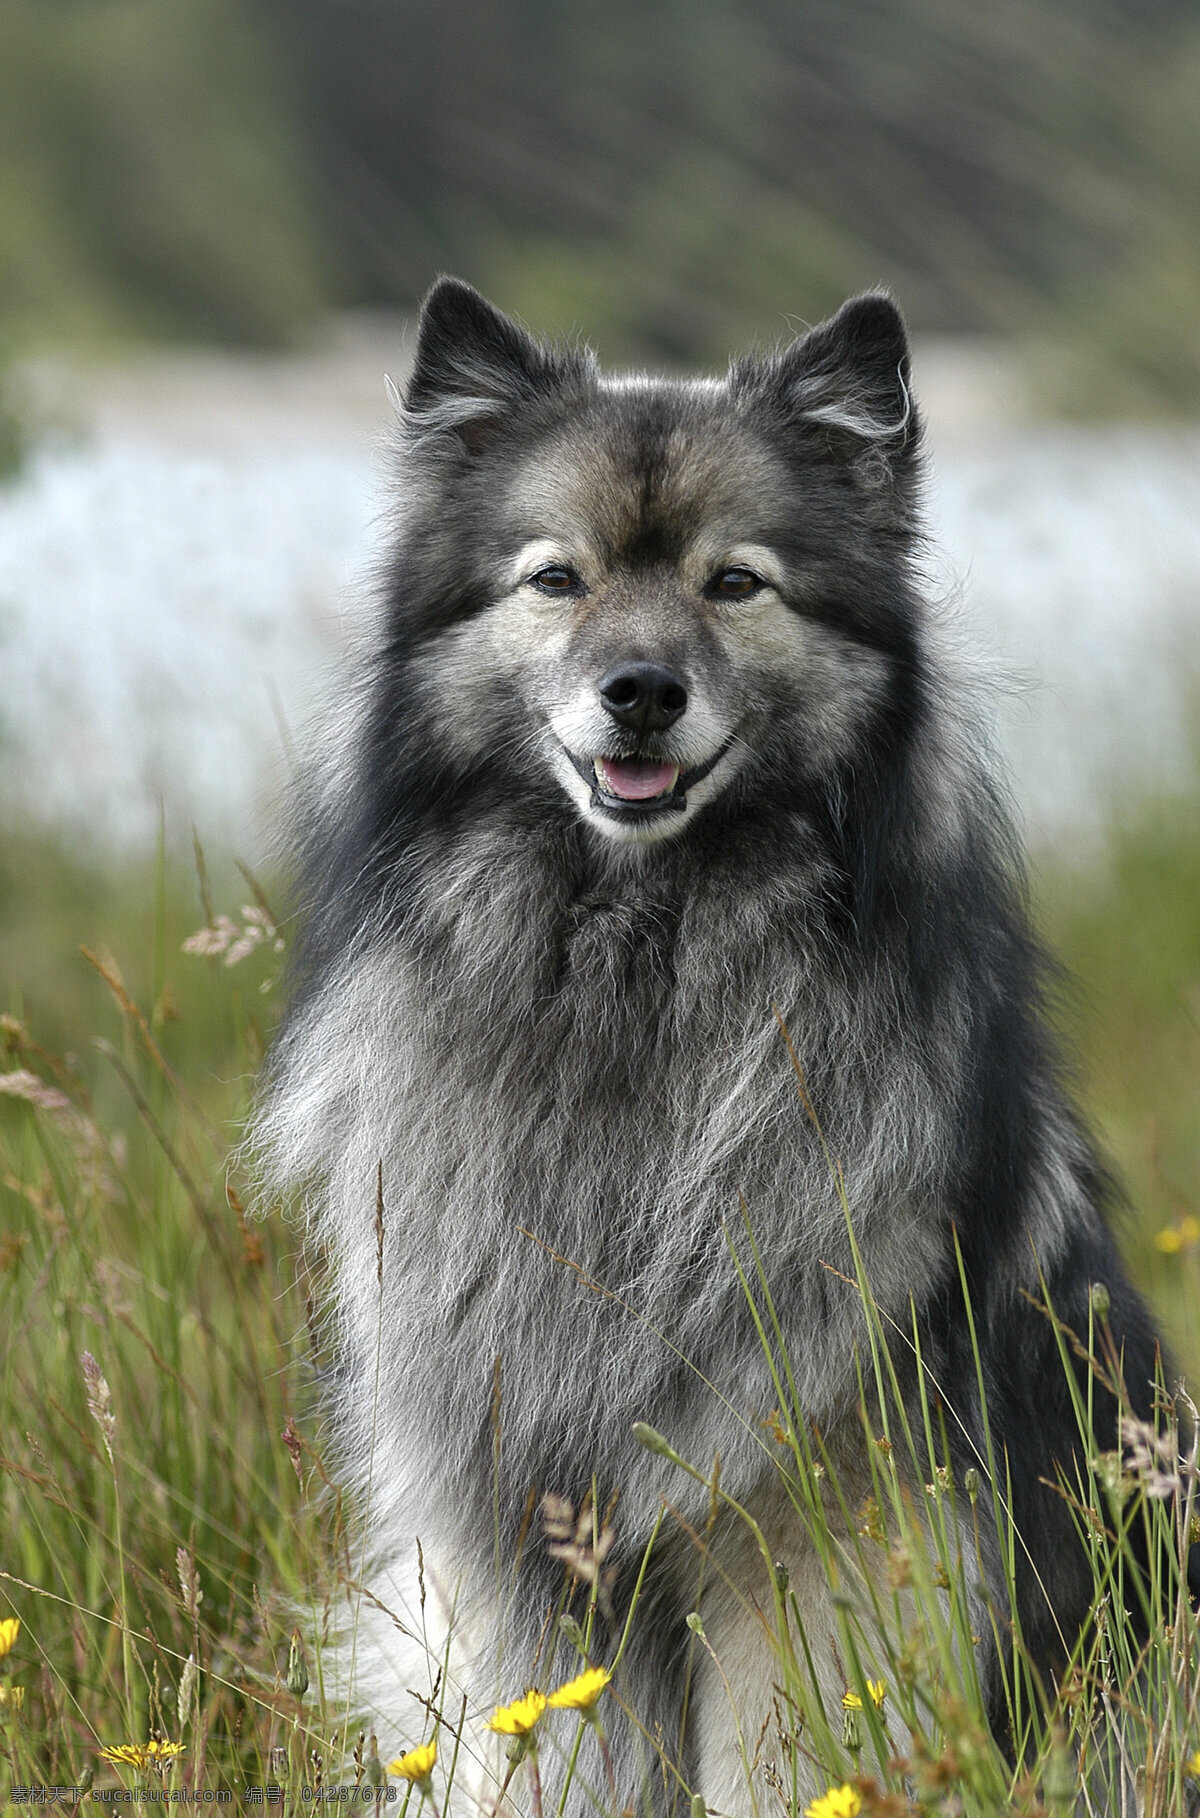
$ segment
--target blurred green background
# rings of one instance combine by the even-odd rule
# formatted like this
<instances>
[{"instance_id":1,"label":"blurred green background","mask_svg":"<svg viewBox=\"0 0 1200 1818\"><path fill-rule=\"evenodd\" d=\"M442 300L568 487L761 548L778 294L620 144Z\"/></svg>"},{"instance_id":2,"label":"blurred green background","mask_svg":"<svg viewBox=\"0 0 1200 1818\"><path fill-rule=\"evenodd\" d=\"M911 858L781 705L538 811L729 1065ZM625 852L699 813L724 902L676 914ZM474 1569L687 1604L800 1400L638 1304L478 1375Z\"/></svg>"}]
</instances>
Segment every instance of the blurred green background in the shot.
<instances>
[{"instance_id":1,"label":"blurred green background","mask_svg":"<svg viewBox=\"0 0 1200 1818\"><path fill-rule=\"evenodd\" d=\"M271 344L301 334L324 307L413 304L439 269L454 269L547 330L587 329L611 356L687 362L717 359L791 312L815 318L865 282L893 283L917 331L1000 331L1068 344L1073 370L1046 364L1057 407L1192 409L1200 398L1200 133L1200 18L1188 0L1003 0L983 8L941 0L489 0L4 0L0 8L0 325L19 340L154 334Z\"/></svg>"}]
</instances>

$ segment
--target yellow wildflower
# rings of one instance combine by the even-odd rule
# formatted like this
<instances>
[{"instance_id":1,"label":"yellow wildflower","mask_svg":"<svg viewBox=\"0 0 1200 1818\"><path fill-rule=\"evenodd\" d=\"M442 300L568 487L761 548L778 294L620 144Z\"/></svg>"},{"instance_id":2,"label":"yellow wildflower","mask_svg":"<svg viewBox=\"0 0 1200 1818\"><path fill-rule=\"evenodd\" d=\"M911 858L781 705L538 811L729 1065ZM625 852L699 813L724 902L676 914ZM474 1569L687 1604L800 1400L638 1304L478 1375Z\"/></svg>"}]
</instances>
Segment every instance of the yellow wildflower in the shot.
<instances>
[{"instance_id":1,"label":"yellow wildflower","mask_svg":"<svg viewBox=\"0 0 1200 1818\"><path fill-rule=\"evenodd\" d=\"M604 1668L597 1667L587 1669L560 1687L548 1697L547 1703L552 1708L575 1710L585 1716L592 1712L600 1695L611 1680L611 1672Z\"/></svg>"},{"instance_id":2,"label":"yellow wildflower","mask_svg":"<svg viewBox=\"0 0 1200 1818\"><path fill-rule=\"evenodd\" d=\"M1200 1241L1200 1220L1193 1213L1183 1215L1175 1225L1162 1228L1156 1234L1154 1240L1156 1247L1165 1254L1172 1255L1194 1248Z\"/></svg>"},{"instance_id":3,"label":"yellow wildflower","mask_svg":"<svg viewBox=\"0 0 1200 1818\"><path fill-rule=\"evenodd\" d=\"M427 1783L437 1758L437 1743L435 1737L388 1764L386 1772L421 1787Z\"/></svg>"},{"instance_id":4,"label":"yellow wildflower","mask_svg":"<svg viewBox=\"0 0 1200 1818\"><path fill-rule=\"evenodd\" d=\"M100 1759L119 1765L125 1765L137 1768L143 1767L147 1761L146 1748L142 1745L113 1745L98 1751Z\"/></svg>"},{"instance_id":5,"label":"yellow wildflower","mask_svg":"<svg viewBox=\"0 0 1200 1818\"><path fill-rule=\"evenodd\" d=\"M865 1684L872 1703L877 1710L882 1709L887 1695L887 1686L885 1680L876 1682L868 1680ZM842 1703L843 1709L862 1710L863 1704L861 1696L853 1690L849 1690L843 1696Z\"/></svg>"},{"instance_id":6,"label":"yellow wildflower","mask_svg":"<svg viewBox=\"0 0 1200 1818\"><path fill-rule=\"evenodd\" d=\"M129 1745L115 1745L98 1751L100 1758L118 1765L129 1766L140 1770L150 1766L163 1766L185 1751L185 1745L157 1739L152 1739L145 1744Z\"/></svg>"},{"instance_id":7,"label":"yellow wildflower","mask_svg":"<svg viewBox=\"0 0 1200 1818\"><path fill-rule=\"evenodd\" d=\"M0 1714L18 1711L23 1707L25 1696L25 1688L21 1685L12 1685L0 1683Z\"/></svg>"},{"instance_id":8,"label":"yellow wildflower","mask_svg":"<svg viewBox=\"0 0 1200 1818\"><path fill-rule=\"evenodd\" d=\"M21 1625L21 1619L16 1617L0 1620L0 1659L6 1657L11 1651L17 1639Z\"/></svg>"},{"instance_id":9,"label":"yellow wildflower","mask_svg":"<svg viewBox=\"0 0 1200 1818\"><path fill-rule=\"evenodd\" d=\"M1184 1769L1186 1773L1195 1778L1200 1779L1200 1749L1196 1749L1184 1762Z\"/></svg>"},{"instance_id":10,"label":"yellow wildflower","mask_svg":"<svg viewBox=\"0 0 1200 1818\"><path fill-rule=\"evenodd\" d=\"M546 1708L547 1700L544 1694L534 1688L530 1688L523 1697L504 1707L498 1707L486 1727L493 1732L518 1737L527 1736L534 1728Z\"/></svg>"},{"instance_id":11,"label":"yellow wildflower","mask_svg":"<svg viewBox=\"0 0 1200 1818\"><path fill-rule=\"evenodd\" d=\"M832 1787L805 1808L805 1818L856 1818L862 1808L861 1798L847 1782L838 1788Z\"/></svg>"}]
</instances>

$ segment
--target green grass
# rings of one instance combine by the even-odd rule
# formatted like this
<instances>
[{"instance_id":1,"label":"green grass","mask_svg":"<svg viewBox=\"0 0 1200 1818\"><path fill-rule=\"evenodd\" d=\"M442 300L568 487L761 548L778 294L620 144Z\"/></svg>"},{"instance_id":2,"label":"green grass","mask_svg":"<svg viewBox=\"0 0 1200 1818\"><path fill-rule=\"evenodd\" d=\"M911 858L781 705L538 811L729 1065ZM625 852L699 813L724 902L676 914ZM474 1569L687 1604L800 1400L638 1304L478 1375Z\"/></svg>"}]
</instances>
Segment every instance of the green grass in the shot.
<instances>
[{"instance_id":1,"label":"green grass","mask_svg":"<svg viewBox=\"0 0 1200 1818\"><path fill-rule=\"evenodd\" d=\"M1125 805L1114 815L1104 850L1087 861L1042 863L1038 870L1039 910L1048 934L1068 970L1062 1021L1078 1061L1077 1086L1126 1192L1121 1236L1135 1275L1159 1311L1181 1365L1194 1381L1200 1378L1200 1166L1200 783L1176 793Z\"/></svg>"},{"instance_id":2,"label":"green grass","mask_svg":"<svg viewBox=\"0 0 1200 1818\"><path fill-rule=\"evenodd\" d=\"M76 1785L101 1745L145 1742L152 1729L179 1738L178 1688L189 1654L201 1669L183 1731L198 1784L269 1779L269 1750L288 1746L303 1706L276 1679L295 1619L288 1601L319 1598L337 1504L320 1508L300 1490L319 1466L305 1446L311 1286L297 1270L297 1238L276 1219L247 1223L229 1164L270 1019L279 957L267 939L236 966L182 952L182 942L206 919L184 866L133 866L124 875L93 868L29 831L7 843L1 868L9 960L25 960L0 1030L10 1092L0 1097L0 1396L3 1400L5 1591L24 1626L8 1663L26 1698L9 1738L13 1780ZM111 1434L96 1419L81 1359L92 1355L111 1399ZM235 903L258 904L245 883Z\"/></svg>"},{"instance_id":3,"label":"green grass","mask_svg":"<svg viewBox=\"0 0 1200 1818\"><path fill-rule=\"evenodd\" d=\"M280 954L260 912L270 897L229 868L212 878L205 907L187 850L116 866L25 826L0 842L0 978L6 983L0 1109L0 1615L19 1615L22 1629L0 1668L0 1786L145 1783L232 1790L278 1782L299 1794L379 1772L320 1696L320 1641L347 1575L348 1516L323 1467L312 1393L320 1289L300 1263L298 1235L277 1216L246 1222L233 1148L277 1007ZM1179 1606L1172 1566L1190 1510L1151 1499L1105 1460L1084 1474L1077 1494L1110 1533L1148 1523L1159 1534L1149 1650L1141 1657L1114 1610L1111 1553L1094 1547L1101 1629L1077 1657L1068 1696L1048 1710L1018 1665L1011 1694L1030 1749L1017 1775L985 1730L967 1588L973 1526L997 1521L1003 1544L1018 1546L988 1485L949 1478L933 1403L907 1430L888 1358L903 1337L871 1320L872 1350L861 1359L870 1499L850 1498L795 1405L773 1320L769 1263L740 1231L733 1247L777 1369L779 1482L839 1591L840 1652L859 1713L823 1708L791 1601L764 1546L757 1596L774 1619L782 1721L796 1760L811 1752L831 1786L850 1785L864 1812L983 1814L1071 1809L1084 1771L1141 1773L1147 1813L1183 1812L1186 1760L1200 1745L1196 1619ZM1081 983L1064 1014L1081 1048L1080 1089L1131 1189L1127 1252L1191 1371L1200 1363L1200 1227L1193 1232L1200 1139L1200 869L1195 795L1147 804L1121 818L1106 852L1075 868L1042 866L1037 892L1046 924ZM265 933L237 963L182 951L185 939L220 913ZM132 1768L97 1759L102 1746L144 1744L155 1733L185 1747L177 1760ZM897 1767L868 1685L886 1680L886 1711L911 1739ZM679 1469L707 1474L711 1461L664 1459L664 1493ZM578 1751L606 1809L605 1783L591 1747ZM449 1753L445 1732L433 1790L440 1802ZM584 1631L561 1624L568 1658ZM303 1671L290 1640L303 1627ZM804 1809L783 1785L783 1810Z\"/></svg>"}]
</instances>

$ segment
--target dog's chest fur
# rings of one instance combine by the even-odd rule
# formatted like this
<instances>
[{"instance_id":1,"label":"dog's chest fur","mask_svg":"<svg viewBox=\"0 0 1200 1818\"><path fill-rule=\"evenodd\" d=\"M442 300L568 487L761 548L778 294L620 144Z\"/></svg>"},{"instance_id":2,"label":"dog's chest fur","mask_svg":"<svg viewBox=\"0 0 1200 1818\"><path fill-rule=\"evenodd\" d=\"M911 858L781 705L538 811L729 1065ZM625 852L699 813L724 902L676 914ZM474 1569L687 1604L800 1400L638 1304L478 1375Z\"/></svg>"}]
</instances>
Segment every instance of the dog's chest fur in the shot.
<instances>
[{"instance_id":1,"label":"dog's chest fur","mask_svg":"<svg viewBox=\"0 0 1200 1818\"><path fill-rule=\"evenodd\" d=\"M851 1348L861 1329L843 1209L829 1156L853 1157L845 1181L875 1293L899 1313L914 1282L936 1275L945 1245L939 1203L946 1134L934 1106L945 1097L894 1000L848 966L830 967L821 915L821 872L800 841L769 889L741 889L735 872L577 875L551 841L515 849L495 830L462 841L407 912L404 933L334 978L289 1040L271 1124L296 1174L323 1174L338 1258L343 1328L361 1407L372 1401L377 1352L391 1481L463 1513L463 1472L484 1497L494 1462L490 1385L500 1359L502 1458L514 1510L530 1485L578 1496L597 1470L640 1522L658 1492L629 1430L636 1419L662 1427L685 1453L712 1425L697 1373L731 1404L726 1481L762 1471L760 1422L776 1399L730 1246L750 1268L747 1219L780 1305L804 1402L817 1419L835 1418L852 1394ZM831 1106L824 1144L804 1106L774 1007L789 1028L818 1116ZM376 1183L382 1165L384 1219L383 1319L374 1293ZM452 1460L442 1485L430 1459Z\"/></svg>"}]
</instances>

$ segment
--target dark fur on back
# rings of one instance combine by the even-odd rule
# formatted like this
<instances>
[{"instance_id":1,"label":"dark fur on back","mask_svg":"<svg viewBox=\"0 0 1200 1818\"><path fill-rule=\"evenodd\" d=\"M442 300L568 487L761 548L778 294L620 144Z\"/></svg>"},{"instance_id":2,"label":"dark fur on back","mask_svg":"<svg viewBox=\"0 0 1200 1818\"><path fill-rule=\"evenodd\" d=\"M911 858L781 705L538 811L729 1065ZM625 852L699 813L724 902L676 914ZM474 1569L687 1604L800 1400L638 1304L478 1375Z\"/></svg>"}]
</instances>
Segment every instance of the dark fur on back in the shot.
<instances>
[{"instance_id":1,"label":"dark fur on back","mask_svg":"<svg viewBox=\"0 0 1200 1818\"><path fill-rule=\"evenodd\" d=\"M1031 1561L1020 1573L1024 1638L1047 1685L1087 1611L1092 1582L1056 1479L1078 1437L1038 1273L1061 1320L1086 1333L1090 1283L1104 1281L1133 1399L1148 1409L1156 1342L1106 1228L1104 1175L1064 1091L1045 1015L1045 969L972 693L957 677L919 588L918 435L902 321L888 298L868 296L773 357L739 360L723 382L605 381L589 354L544 350L464 286L444 280L427 302L402 425L398 518L378 639L341 707L332 760L308 802L302 866L303 935L291 1012L274 1057L259 1133L268 1178L300 1185L338 1267L336 1323L344 1374L333 1413L348 1470L371 1482L372 1533L383 1571L419 1536L447 1561L460 1616L480 1639L463 1676L476 1705L518 1690L562 1573L532 1539L505 1616L509 1681L494 1680L499 1608L493 1573L494 1369L501 1360L500 1558L512 1561L530 1486L575 1500L620 1490L617 1611L664 1492L696 1519L704 1499L630 1437L646 1420L705 1469L719 1450L725 1487L752 1500L770 1473L759 1430L776 1397L722 1229L744 1200L771 1281L805 1414L831 1435L855 1432L855 1348L864 1332L841 1205L774 1019L786 1021L829 1147L840 1159L865 1268L883 1312L907 1331L914 1306L927 1367L954 1407L948 1428L956 1472L978 1464L984 1438L956 1242L982 1351L989 1421ZM664 663L689 684L683 727L611 760L674 762L683 784L710 756L685 744L692 716L729 734L705 795L663 838L608 837L633 811L572 783L570 727L587 723L589 677L630 660ZM629 1663L640 1716L667 1739L677 1735L692 1565L668 1543L655 1562ZM695 568L713 526L719 550L765 549L776 566L745 620L712 591L753 564ZM375 1293L375 1191L381 1163L386 1227L384 1292ZM634 1743L616 1737L622 1797L633 1797ZM541 538L554 546L531 580L511 565ZM1098 1444L1116 1447L1115 1410L1100 1399ZM537 594L557 562L562 616ZM704 1770L683 1738L684 1774Z\"/></svg>"}]
</instances>

